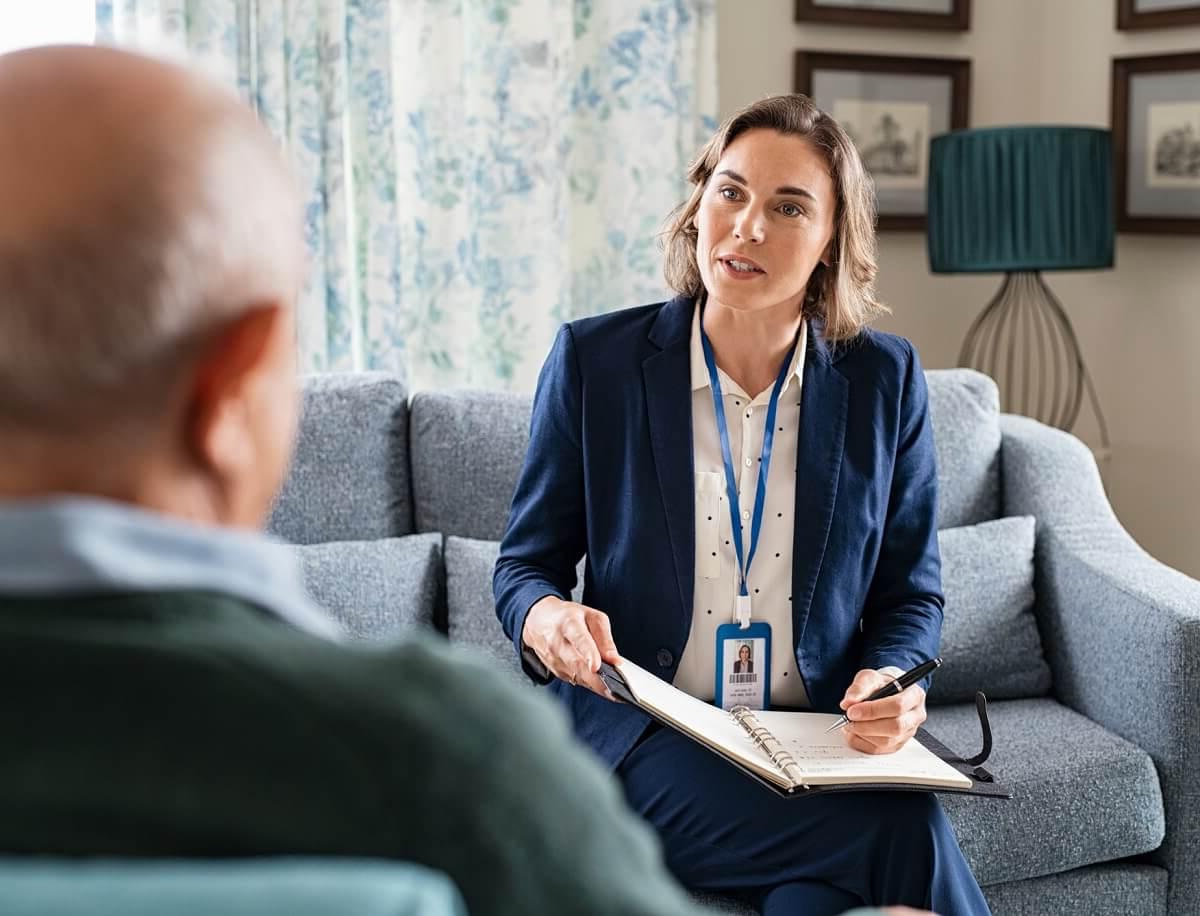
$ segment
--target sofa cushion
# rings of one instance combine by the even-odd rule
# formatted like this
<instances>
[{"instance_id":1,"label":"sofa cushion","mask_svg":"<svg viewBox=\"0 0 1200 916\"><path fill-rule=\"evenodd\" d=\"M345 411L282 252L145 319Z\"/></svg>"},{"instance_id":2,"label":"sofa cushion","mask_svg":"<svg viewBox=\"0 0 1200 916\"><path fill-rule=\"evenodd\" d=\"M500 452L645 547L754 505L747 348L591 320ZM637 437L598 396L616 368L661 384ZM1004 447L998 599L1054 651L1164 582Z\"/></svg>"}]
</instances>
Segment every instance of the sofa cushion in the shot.
<instances>
[{"instance_id":1,"label":"sofa cushion","mask_svg":"<svg viewBox=\"0 0 1200 916\"><path fill-rule=\"evenodd\" d=\"M1036 914L1049 913L1055 916L1095 916L1101 911L1098 902L1103 901L1103 912L1132 916L1163 916L1168 913L1168 871L1163 868L1134 861L1117 861L1031 879L988 885L982 889L993 914Z\"/></svg>"},{"instance_id":2,"label":"sofa cushion","mask_svg":"<svg viewBox=\"0 0 1200 916\"><path fill-rule=\"evenodd\" d=\"M397 378L379 373L313 375L304 380L302 412L291 470L278 496L267 528L283 539L301 544L397 537L413 532L409 474L407 389Z\"/></svg>"},{"instance_id":3,"label":"sofa cushion","mask_svg":"<svg viewBox=\"0 0 1200 916\"><path fill-rule=\"evenodd\" d=\"M390 637L411 626L433 627L443 576L441 538L436 533L370 541L336 542L293 547L302 565L307 589L316 602L325 608L356 638L373 639Z\"/></svg>"},{"instance_id":4,"label":"sofa cushion","mask_svg":"<svg viewBox=\"0 0 1200 916\"><path fill-rule=\"evenodd\" d=\"M941 649L943 665L934 677L929 696L930 704L971 700L976 690L983 690L990 699L1043 696L1051 686L1051 672L1045 659L1034 613L1034 556L1035 520L1025 515L940 531L938 535L946 600Z\"/></svg>"},{"instance_id":5,"label":"sofa cushion","mask_svg":"<svg viewBox=\"0 0 1200 916\"><path fill-rule=\"evenodd\" d=\"M944 794L940 796L964 853L981 885L1046 875L1155 850L1163 839L1165 826L1162 794L1153 761L1143 750L1050 698L1001 701L988 705L994 740L993 752L985 767L1015 794L1010 801ZM976 754L981 742L977 716L972 703L932 709L925 727L959 755Z\"/></svg>"},{"instance_id":6,"label":"sofa cushion","mask_svg":"<svg viewBox=\"0 0 1200 916\"><path fill-rule=\"evenodd\" d=\"M284 913L296 916L459 916L467 911L455 884L443 874L411 863L308 858L254 859L220 861L120 860L96 861L12 858L0 860L0 911L8 916L205 916L261 916Z\"/></svg>"},{"instance_id":7,"label":"sofa cushion","mask_svg":"<svg viewBox=\"0 0 1200 916\"><path fill-rule=\"evenodd\" d=\"M493 392L463 391L455 392L424 392L414 395L411 406L410 431L417 531L438 531L448 536L496 540L502 537L521 465L527 448L531 408L529 396Z\"/></svg>"},{"instance_id":8,"label":"sofa cushion","mask_svg":"<svg viewBox=\"0 0 1200 916\"><path fill-rule=\"evenodd\" d=\"M972 369L930 370L926 374L938 469L939 495L938 528L947 528L973 524L995 518L1000 514L1000 456L999 397L997 387L991 378Z\"/></svg>"},{"instance_id":9,"label":"sofa cushion","mask_svg":"<svg viewBox=\"0 0 1200 916\"><path fill-rule=\"evenodd\" d=\"M512 642L505 635L496 614L492 586L492 574L499 551L499 542L449 536L445 540L446 596L448 619L448 634L451 641L477 648L495 659L500 667L525 682ZM572 600L579 601L582 595L585 560L581 560L577 570L577 583L571 594Z\"/></svg>"}]
</instances>

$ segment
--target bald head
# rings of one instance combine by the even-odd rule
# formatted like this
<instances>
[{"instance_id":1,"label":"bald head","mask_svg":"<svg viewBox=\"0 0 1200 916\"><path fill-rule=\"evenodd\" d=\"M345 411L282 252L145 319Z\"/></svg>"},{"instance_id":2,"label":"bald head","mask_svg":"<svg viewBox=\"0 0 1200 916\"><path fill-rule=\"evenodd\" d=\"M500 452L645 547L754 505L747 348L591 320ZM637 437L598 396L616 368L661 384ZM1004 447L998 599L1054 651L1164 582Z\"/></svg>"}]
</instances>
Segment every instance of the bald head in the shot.
<instances>
[{"instance_id":1,"label":"bald head","mask_svg":"<svg viewBox=\"0 0 1200 916\"><path fill-rule=\"evenodd\" d=\"M0 429L77 427L81 419L100 415L115 423L120 404L152 414L158 404L142 403L150 380L162 391L162 371L181 367L180 355L225 319L259 302L291 302L299 283L301 251L298 208L285 167L269 135L235 98L178 66L107 48L51 46L0 56L0 348Z\"/></svg>"},{"instance_id":2,"label":"bald head","mask_svg":"<svg viewBox=\"0 0 1200 916\"><path fill-rule=\"evenodd\" d=\"M303 257L299 205L292 182L273 139L238 99L183 68L138 55L96 47L46 47L0 56L0 438L39 460L38 449L99 450L107 444L149 449L196 409L195 393L240 352L235 344L215 356L219 371L202 365L225 331L256 311L289 309L301 282ZM0 455L0 485L15 472Z\"/></svg>"}]
</instances>

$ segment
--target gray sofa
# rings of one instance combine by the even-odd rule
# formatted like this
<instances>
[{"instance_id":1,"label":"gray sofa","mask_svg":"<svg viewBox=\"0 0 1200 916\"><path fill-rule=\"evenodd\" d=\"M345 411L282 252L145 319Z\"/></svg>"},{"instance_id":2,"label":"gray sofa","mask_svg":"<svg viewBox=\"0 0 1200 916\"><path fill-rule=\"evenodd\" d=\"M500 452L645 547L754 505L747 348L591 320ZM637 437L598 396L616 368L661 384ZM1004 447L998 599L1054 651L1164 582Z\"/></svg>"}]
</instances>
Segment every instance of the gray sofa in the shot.
<instances>
[{"instance_id":1,"label":"gray sofa","mask_svg":"<svg viewBox=\"0 0 1200 916\"><path fill-rule=\"evenodd\" d=\"M1074 437L1025 418L1000 414L994 383L966 369L928 372L940 481L939 523L947 598L943 651L948 663L931 690L928 728L959 753L973 754L981 741L970 692L977 685L988 691L996 747L987 766L1016 793L1012 801L942 796L961 844L997 914L1200 913L1200 678L1200 583L1160 565L1135 545L1111 512L1091 453ZM512 647L493 615L491 571L527 440L529 398L477 392L408 393L400 380L381 374L308 378L297 457L271 520L272 532L297 544L311 591L359 638L387 638L413 627L429 627L493 657L498 668L520 678ZM730 912L747 912L734 903L713 901Z\"/></svg>"}]
</instances>

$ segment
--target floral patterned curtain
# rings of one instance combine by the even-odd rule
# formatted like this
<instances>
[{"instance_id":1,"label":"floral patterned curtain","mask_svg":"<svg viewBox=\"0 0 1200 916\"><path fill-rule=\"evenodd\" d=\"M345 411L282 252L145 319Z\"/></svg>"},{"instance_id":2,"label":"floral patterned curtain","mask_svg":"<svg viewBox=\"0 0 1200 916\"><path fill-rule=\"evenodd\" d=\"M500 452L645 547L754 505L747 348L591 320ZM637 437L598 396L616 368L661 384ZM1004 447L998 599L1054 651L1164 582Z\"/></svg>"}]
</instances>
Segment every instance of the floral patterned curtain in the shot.
<instances>
[{"instance_id":1,"label":"floral patterned curtain","mask_svg":"<svg viewBox=\"0 0 1200 916\"><path fill-rule=\"evenodd\" d=\"M288 149L307 197L306 231L312 259L299 314L301 362L309 370L382 369L402 373L412 389L442 387L531 388L557 325L564 320L656 300L664 295L657 236L665 218L686 192L686 164L716 124L715 0L97 0L98 39L150 49L180 49L238 90Z\"/></svg>"}]
</instances>

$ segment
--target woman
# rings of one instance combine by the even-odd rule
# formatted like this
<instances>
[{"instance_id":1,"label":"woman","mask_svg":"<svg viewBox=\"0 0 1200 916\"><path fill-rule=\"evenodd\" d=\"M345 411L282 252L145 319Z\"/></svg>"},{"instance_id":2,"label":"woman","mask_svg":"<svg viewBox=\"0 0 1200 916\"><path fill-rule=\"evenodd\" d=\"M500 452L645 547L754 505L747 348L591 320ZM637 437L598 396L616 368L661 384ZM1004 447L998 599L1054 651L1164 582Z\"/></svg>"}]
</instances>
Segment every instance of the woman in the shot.
<instances>
[{"instance_id":1,"label":"woman","mask_svg":"<svg viewBox=\"0 0 1200 916\"><path fill-rule=\"evenodd\" d=\"M751 621L769 631L770 706L849 712L848 744L866 753L889 753L907 741L925 719L923 684L876 703L860 702L892 676L937 653L943 607L936 536L936 475L924 377L909 342L865 327L876 313L872 190L845 130L801 95L766 98L731 117L704 148L688 173L695 189L666 232L666 277L679 296L667 302L572 322L561 329L539 379L527 454L495 573L496 610L530 677L551 687L569 709L578 735L615 769L631 805L659 830L669 867L686 886L756 895L764 913L833 913L863 902L925 906L947 915L988 912L935 795L924 793L852 793L785 802L677 733L653 726L637 709L613 702L597 673L601 662L625 657L703 700L720 703L714 676L721 625ZM577 561L588 559L582 605L568 601Z\"/></svg>"},{"instance_id":2,"label":"woman","mask_svg":"<svg viewBox=\"0 0 1200 916\"><path fill-rule=\"evenodd\" d=\"M739 647L738 654L738 659L734 662L733 674L752 674L754 670L750 646L747 644L743 644Z\"/></svg>"}]
</instances>

